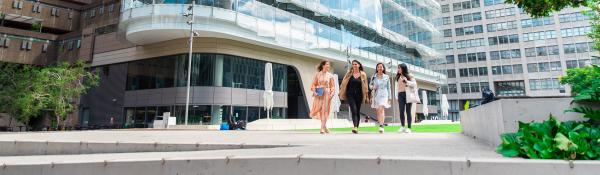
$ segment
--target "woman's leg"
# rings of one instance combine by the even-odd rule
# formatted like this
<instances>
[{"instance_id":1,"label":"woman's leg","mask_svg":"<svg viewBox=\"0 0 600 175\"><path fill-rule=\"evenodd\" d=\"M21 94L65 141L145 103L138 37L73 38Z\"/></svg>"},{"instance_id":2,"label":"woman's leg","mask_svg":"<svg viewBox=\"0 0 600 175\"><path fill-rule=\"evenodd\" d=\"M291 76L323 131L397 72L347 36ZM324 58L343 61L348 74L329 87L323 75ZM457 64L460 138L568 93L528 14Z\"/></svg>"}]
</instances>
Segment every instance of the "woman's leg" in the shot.
<instances>
[{"instance_id":1,"label":"woman's leg","mask_svg":"<svg viewBox=\"0 0 600 175\"><path fill-rule=\"evenodd\" d=\"M358 125L360 118L357 118L358 114L358 111L356 103L357 100L353 97L348 97L348 103L350 110L351 114L352 118L351 116L353 123L353 125L356 129L358 126Z\"/></svg>"},{"instance_id":2,"label":"woman's leg","mask_svg":"<svg viewBox=\"0 0 600 175\"><path fill-rule=\"evenodd\" d=\"M385 115L384 107L378 107L377 110L378 111L377 114L378 112L377 118L379 122L379 125L382 126L383 126L385 117L384 115Z\"/></svg>"},{"instance_id":3,"label":"woman's leg","mask_svg":"<svg viewBox=\"0 0 600 175\"><path fill-rule=\"evenodd\" d=\"M407 103L406 105L407 117L408 126L409 130L411 128L412 120L412 103Z\"/></svg>"},{"instance_id":4,"label":"woman's leg","mask_svg":"<svg viewBox=\"0 0 600 175\"><path fill-rule=\"evenodd\" d=\"M406 109L405 111L406 103L406 94L404 93L400 93L399 91L399 108L401 123L402 127L405 127L405 115Z\"/></svg>"}]
</instances>

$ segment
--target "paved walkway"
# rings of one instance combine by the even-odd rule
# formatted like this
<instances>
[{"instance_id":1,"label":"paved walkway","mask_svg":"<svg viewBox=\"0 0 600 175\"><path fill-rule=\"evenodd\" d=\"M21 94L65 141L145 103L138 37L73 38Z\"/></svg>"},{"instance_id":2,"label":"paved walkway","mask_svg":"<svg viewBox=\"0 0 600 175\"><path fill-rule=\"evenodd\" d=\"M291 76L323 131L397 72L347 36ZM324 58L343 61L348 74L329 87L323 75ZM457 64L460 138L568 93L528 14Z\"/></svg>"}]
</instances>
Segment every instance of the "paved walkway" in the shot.
<instances>
[{"instance_id":1,"label":"paved walkway","mask_svg":"<svg viewBox=\"0 0 600 175\"><path fill-rule=\"evenodd\" d=\"M384 134L372 133L366 133L357 135L346 133L335 133L324 135L311 132L273 132L251 131L186 131L164 130L121 130L117 131L90 131L4 134L0 137L0 141L38 141L61 142L93 142L104 143L117 142L147 143L152 144L156 142L162 143L215 144L250 144L273 145L289 144L294 147L285 147L262 149L244 149L182 152L173 152L121 153L77 155L46 155L24 156L0 157L0 163L14 164L27 163L38 163L84 161L122 160L143 159L217 157L228 156L258 156L301 155L362 156L382 156L460 158L479 158L504 159L498 154L494 152L494 148L476 142L472 139L457 133L413 133L409 134L389 133Z\"/></svg>"}]
</instances>

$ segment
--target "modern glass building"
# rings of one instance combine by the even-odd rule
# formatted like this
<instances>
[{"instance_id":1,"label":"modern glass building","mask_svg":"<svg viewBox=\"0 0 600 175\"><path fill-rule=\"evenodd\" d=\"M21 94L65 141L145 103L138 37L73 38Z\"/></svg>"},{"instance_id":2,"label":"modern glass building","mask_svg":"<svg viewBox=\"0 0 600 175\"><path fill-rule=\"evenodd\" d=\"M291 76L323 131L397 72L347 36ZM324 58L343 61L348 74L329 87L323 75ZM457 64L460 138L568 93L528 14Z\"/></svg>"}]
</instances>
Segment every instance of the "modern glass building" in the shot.
<instances>
[{"instance_id":1,"label":"modern glass building","mask_svg":"<svg viewBox=\"0 0 600 175\"><path fill-rule=\"evenodd\" d=\"M273 63L275 102L273 118L292 119L309 118L308 113L311 100L310 85L316 72L315 66L322 60L331 60L334 73L343 75L347 69L347 61L355 59L361 61L370 75L378 62L384 63L394 72L397 64L406 63L423 88L433 95L446 77L430 69L429 61L441 57L437 50L442 34L435 26L434 20L440 13L440 6L435 0L197 0L193 6L195 20L192 29L200 35L194 38L191 78L192 85L190 114L187 123L193 125L217 125L223 122L242 119L251 122L266 116L262 108L265 62ZM178 124L186 123L184 116L185 109L188 57L189 19L181 14L189 13L188 8L192 2L187 0L124 0L118 25L118 32L111 36L97 38L96 45L103 50L93 54L93 65L102 75L101 85L82 98L80 124L105 124L110 122L130 127L148 127L156 117L167 111L176 117Z\"/></svg>"}]
</instances>

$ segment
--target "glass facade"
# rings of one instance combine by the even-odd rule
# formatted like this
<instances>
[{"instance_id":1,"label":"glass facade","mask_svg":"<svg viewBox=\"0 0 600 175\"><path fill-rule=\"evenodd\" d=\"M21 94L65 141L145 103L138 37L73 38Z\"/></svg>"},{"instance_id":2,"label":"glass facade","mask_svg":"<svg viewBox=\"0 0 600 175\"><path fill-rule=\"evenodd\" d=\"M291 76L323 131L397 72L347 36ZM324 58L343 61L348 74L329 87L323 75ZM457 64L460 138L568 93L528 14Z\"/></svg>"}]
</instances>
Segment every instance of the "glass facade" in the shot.
<instances>
[{"instance_id":1,"label":"glass facade","mask_svg":"<svg viewBox=\"0 0 600 175\"><path fill-rule=\"evenodd\" d=\"M209 23L213 21L231 20L239 27L246 29L260 37L265 37L273 40L279 46L296 49L327 49L367 59L387 62L391 60L395 60L394 64L402 62L421 67L427 67L425 58L438 58L439 54L435 49L443 34L435 28L434 23L440 12L439 4L433 1L407 0L374 1L368 0L311 0L295 1L273 0L202 0L196 2L200 17L210 18L197 23ZM191 0L124 0L123 5L122 22L119 28L130 31L141 30L149 30L148 26L160 27L167 23L172 24L176 28L183 27L186 22L175 21L163 16L184 14L185 9L178 5L190 4ZM154 15L150 24L130 24L135 22L134 18L149 14ZM431 70L417 70L434 74Z\"/></svg>"},{"instance_id":2,"label":"glass facade","mask_svg":"<svg viewBox=\"0 0 600 175\"><path fill-rule=\"evenodd\" d=\"M192 63L191 86L209 86L226 87L264 90L264 67L266 62L262 61L235 56L219 54L201 53L194 53ZM176 55L142 60L128 63L127 81L126 90L136 90L181 87L187 86L187 72L188 54L180 54ZM273 63L273 91L287 92L287 66L281 64Z\"/></svg>"},{"instance_id":3,"label":"glass facade","mask_svg":"<svg viewBox=\"0 0 600 175\"><path fill-rule=\"evenodd\" d=\"M267 114L262 107L242 106L212 105L191 105L190 108L188 120L188 124L193 125L218 125L225 122L230 123L233 121L242 120L250 122L260 119L265 119ZM163 112L170 112L172 116L176 117L176 124L181 125L185 123L185 106L179 105L175 105L171 106L158 106L136 107L129 107L125 108L125 128L141 128L152 127L153 121L156 120L162 120ZM272 110L271 119L284 119L287 115L287 108L277 108L277 107Z\"/></svg>"}]
</instances>

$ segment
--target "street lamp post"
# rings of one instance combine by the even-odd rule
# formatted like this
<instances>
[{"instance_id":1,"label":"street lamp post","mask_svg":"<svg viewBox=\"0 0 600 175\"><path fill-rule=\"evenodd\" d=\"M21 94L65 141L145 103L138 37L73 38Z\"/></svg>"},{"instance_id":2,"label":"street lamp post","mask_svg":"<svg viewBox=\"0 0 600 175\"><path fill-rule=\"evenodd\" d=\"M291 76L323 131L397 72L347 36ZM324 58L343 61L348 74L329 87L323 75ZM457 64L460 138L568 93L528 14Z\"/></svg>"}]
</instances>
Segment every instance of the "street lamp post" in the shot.
<instances>
[{"instance_id":1,"label":"street lamp post","mask_svg":"<svg viewBox=\"0 0 600 175\"><path fill-rule=\"evenodd\" d=\"M187 88L186 86L187 92L186 98L185 115L185 125L188 125L189 111L190 94L191 78L192 67L193 47L193 40L195 33L193 29L194 17L194 7L195 1L191 1L193 2L187 7L188 13L183 14L183 16L190 18L191 18L187 23L190 27L189 49L188 67L187 78Z\"/></svg>"}]
</instances>

